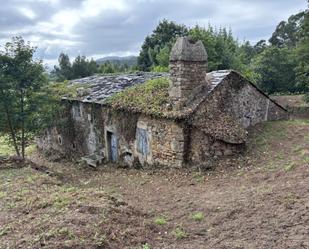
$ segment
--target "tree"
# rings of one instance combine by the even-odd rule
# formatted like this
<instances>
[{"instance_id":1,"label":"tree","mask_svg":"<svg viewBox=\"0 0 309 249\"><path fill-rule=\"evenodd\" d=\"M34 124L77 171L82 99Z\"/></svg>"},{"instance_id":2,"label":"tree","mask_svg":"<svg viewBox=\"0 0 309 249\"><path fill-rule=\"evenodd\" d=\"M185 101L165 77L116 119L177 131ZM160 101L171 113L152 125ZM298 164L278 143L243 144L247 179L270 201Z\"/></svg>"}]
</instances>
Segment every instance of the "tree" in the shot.
<instances>
[{"instance_id":1,"label":"tree","mask_svg":"<svg viewBox=\"0 0 309 249\"><path fill-rule=\"evenodd\" d=\"M239 50L238 51L239 46L238 41L233 37L231 29L228 31L224 28L222 28L217 31L209 25L208 28L204 28L197 25L194 28L190 29L189 33L191 37L195 40L201 40L205 46L208 56L208 70L210 71L226 69L233 69L238 70L240 69L239 62L238 54Z\"/></svg>"},{"instance_id":2,"label":"tree","mask_svg":"<svg viewBox=\"0 0 309 249\"><path fill-rule=\"evenodd\" d=\"M286 46L289 47L295 47L297 43L299 40L300 36L299 31L300 33L300 28L303 24L304 21L305 11L303 11L295 15L291 15L288 19L288 21L282 21L277 25L276 29L269 40L269 41L273 46L282 47Z\"/></svg>"},{"instance_id":3,"label":"tree","mask_svg":"<svg viewBox=\"0 0 309 249\"><path fill-rule=\"evenodd\" d=\"M255 54L259 54L264 51L267 47L267 45L266 40L263 39L259 41L254 45L253 49L254 47Z\"/></svg>"},{"instance_id":4,"label":"tree","mask_svg":"<svg viewBox=\"0 0 309 249\"><path fill-rule=\"evenodd\" d=\"M53 73L58 81L69 80L73 78L72 67L69 56L66 54L62 52L61 52L58 58L59 68L58 66L54 66L54 71L53 69L52 75Z\"/></svg>"},{"instance_id":5,"label":"tree","mask_svg":"<svg viewBox=\"0 0 309 249\"><path fill-rule=\"evenodd\" d=\"M9 134L17 155L25 158L25 148L33 132L37 131L39 128L40 119L37 113L39 100L40 96L39 91L46 81L46 77L41 61L35 61L33 57L36 48L30 46L30 44L25 42L21 37L14 37L11 42L6 43L5 50L0 53L0 101L1 105L0 112L1 117L0 124L1 131Z\"/></svg>"},{"instance_id":6,"label":"tree","mask_svg":"<svg viewBox=\"0 0 309 249\"><path fill-rule=\"evenodd\" d=\"M260 54L255 57L253 61L252 66L254 71L259 74L257 83L260 88L270 94L278 92L292 92L296 91L295 82L295 76L294 69L296 65L295 57L293 51L287 48L280 48L272 46L266 49Z\"/></svg>"},{"instance_id":7,"label":"tree","mask_svg":"<svg viewBox=\"0 0 309 249\"><path fill-rule=\"evenodd\" d=\"M82 56L78 55L75 59L72 65L73 78L82 78L90 75L88 69L88 61L87 61L85 56Z\"/></svg>"},{"instance_id":8,"label":"tree","mask_svg":"<svg viewBox=\"0 0 309 249\"><path fill-rule=\"evenodd\" d=\"M170 48L175 41L177 36L183 36L188 34L188 29L183 25L179 25L173 22L172 22L165 19L160 22L151 35L146 37L141 49L138 59L138 66L140 70L144 71L148 71L152 68L150 67L159 65L157 59L157 54L159 54L161 49L164 49L165 46L169 44Z\"/></svg>"},{"instance_id":9,"label":"tree","mask_svg":"<svg viewBox=\"0 0 309 249\"><path fill-rule=\"evenodd\" d=\"M61 53L59 56L58 60L59 66L55 66L54 69L51 74L54 75L57 81L69 80L79 78L90 76L98 72L98 66L96 62L92 59L90 61L84 56L78 55L75 59L73 63L71 64L69 56L67 54Z\"/></svg>"},{"instance_id":10,"label":"tree","mask_svg":"<svg viewBox=\"0 0 309 249\"><path fill-rule=\"evenodd\" d=\"M99 72L103 74L106 74L113 73L117 72L117 68L116 68L117 66L116 65L111 63L110 61L107 61L103 63L100 67Z\"/></svg>"},{"instance_id":11,"label":"tree","mask_svg":"<svg viewBox=\"0 0 309 249\"><path fill-rule=\"evenodd\" d=\"M309 12L308 10L305 12L304 21L300 31L300 39L296 49L297 63L295 70L296 75L297 85L302 91L306 91L307 92L306 97L306 101L307 99L309 103Z\"/></svg>"}]
</instances>

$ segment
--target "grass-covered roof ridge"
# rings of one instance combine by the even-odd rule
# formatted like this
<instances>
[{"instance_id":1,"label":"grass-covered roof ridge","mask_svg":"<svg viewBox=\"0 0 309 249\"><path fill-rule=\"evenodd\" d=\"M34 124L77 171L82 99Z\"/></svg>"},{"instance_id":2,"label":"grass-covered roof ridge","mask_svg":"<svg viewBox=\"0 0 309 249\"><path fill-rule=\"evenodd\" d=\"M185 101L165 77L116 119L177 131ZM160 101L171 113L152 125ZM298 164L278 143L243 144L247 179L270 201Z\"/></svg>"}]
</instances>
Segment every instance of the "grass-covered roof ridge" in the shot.
<instances>
[{"instance_id":1,"label":"grass-covered roof ridge","mask_svg":"<svg viewBox=\"0 0 309 249\"><path fill-rule=\"evenodd\" d=\"M107 104L114 108L119 109L129 109L133 111L140 112L147 114L157 115L159 116L166 110L166 106L169 102L168 88L169 86L169 79L164 77L146 81L145 83L130 87L121 92L115 94L108 98L104 100L104 104Z\"/></svg>"}]
</instances>

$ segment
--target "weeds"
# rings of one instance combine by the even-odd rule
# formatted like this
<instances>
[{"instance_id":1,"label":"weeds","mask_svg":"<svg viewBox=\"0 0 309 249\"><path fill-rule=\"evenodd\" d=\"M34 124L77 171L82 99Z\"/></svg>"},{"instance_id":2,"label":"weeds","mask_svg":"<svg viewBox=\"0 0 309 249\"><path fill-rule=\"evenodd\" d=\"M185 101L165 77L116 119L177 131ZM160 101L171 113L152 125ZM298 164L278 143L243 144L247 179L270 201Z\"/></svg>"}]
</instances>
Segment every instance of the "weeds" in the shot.
<instances>
[{"instance_id":1,"label":"weeds","mask_svg":"<svg viewBox=\"0 0 309 249\"><path fill-rule=\"evenodd\" d=\"M54 200L53 206L55 206L57 208L61 209L69 205L70 203L70 199L69 201L68 197L62 196L56 196L56 198Z\"/></svg>"},{"instance_id":2,"label":"weeds","mask_svg":"<svg viewBox=\"0 0 309 249\"><path fill-rule=\"evenodd\" d=\"M198 221L202 221L204 218L204 214L202 212L198 212L192 215L193 220Z\"/></svg>"},{"instance_id":3,"label":"weeds","mask_svg":"<svg viewBox=\"0 0 309 249\"><path fill-rule=\"evenodd\" d=\"M143 249L151 249L151 246L150 248L149 243L148 245L147 243L143 245L142 248Z\"/></svg>"},{"instance_id":4,"label":"weeds","mask_svg":"<svg viewBox=\"0 0 309 249\"><path fill-rule=\"evenodd\" d=\"M158 225L163 225L167 224L167 222L164 217L157 217L156 219L155 217L154 223Z\"/></svg>"},{"instance_id":5,"label":"weeds","mask_svg":"<svg viewBox=\"0 0 309 249\"><path fill-rule=\"evenodd\" d=\"M11 228L9 227L4 227L0 229L0 237L1 237L8 234L11 230Z\"/></svg>"},{"instance_id":6,"label":"weeds","mask_svg":"<svg viewBox=\"0 0 309 249\"><path fill-rule=\"evenodd\" d=\"M58 229L57 234L63 236L64 236L70 239L75 239L76 236L75 235L71 230L65 227L63 228Z\"/></svg>"},{"instance_id":7,"label":"weeds","mask_svg":"<svg viewBox=\"0 0 309 249\"><path fill-rule=\"evenodd\" d=\"M284 168L286 172L293 170L295 167L295 163L290 163L286 164L286 166Z\"/></svg>"},{"instance_id":8,"label":"weeds","mask_svg":"<svg viewBox=\"0 0 309 249\"><path fill-rule=\"evenodd\" d=\"M186 237L187 237L187 233L186 232L183 228L179 227L177 227L173 232L173 233L177 240L178 239L182 239Z\"/></svg>"}]
</instances>

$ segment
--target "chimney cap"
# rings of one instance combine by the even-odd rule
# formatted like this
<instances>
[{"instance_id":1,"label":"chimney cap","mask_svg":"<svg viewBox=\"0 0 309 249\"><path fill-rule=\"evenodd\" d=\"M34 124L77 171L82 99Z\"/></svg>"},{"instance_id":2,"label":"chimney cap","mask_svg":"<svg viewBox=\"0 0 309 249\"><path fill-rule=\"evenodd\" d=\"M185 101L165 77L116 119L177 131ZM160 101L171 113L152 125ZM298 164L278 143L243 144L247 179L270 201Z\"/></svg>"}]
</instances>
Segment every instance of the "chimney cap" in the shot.
<instances>
[{"instance_id":1,"label":"chimney cap","mask_svg":"<svg viewBox=\"0 0 309 249\"><path fill-rule=\"evenodd\" d=\"M206 62L207 60L207 53L203 44L199 39L196 43L192 38L188 37L179 37L173 47L171 51L170 57L170 61L181 61L202 62Z\"/></svg>"}]
</instances>

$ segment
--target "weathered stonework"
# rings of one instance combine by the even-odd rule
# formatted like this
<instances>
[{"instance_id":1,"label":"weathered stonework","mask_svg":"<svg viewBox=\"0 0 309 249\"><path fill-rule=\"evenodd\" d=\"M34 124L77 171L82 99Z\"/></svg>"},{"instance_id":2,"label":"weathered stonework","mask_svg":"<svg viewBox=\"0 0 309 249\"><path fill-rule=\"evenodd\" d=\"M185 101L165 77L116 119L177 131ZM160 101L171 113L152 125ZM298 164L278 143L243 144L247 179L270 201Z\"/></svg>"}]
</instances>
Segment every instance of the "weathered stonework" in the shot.
<instances>
[{"instance_id":1,"label":"weathered stonework","mask_svg":"<svg viewBox=\"0 0 309 249\"><path fill-rule=\"evenodd\" d=\"M170 77L171 79L170 84L169 95L173 104L173 109L178 110L185 106L192 95L197 91L201 91L200 87L207 87L206 77L207 65L207 54L205 49L201 41L195 42L191 40L187 37L182 37L184 38L179 38L173 47L170 56Z\"/></svg>"},{"instance_id":2,"label":"weathered stonework","mask_svg":"<svg viewBox=\"0 0 309 249\"><path fill-rule=\"evenodd\" d=\"M160 111L150 112L143 111L132 104L117 109L102 100L127 87L135 86L145 80L161 77L156 73L141 73L118 76L93 76L86 79L75 80L73 84L87 85L88 95L80 98L63 100L64 108L62 124L46 130L37 140L38 147L44 151L48 151L52 154L58 154L68 158L79 158L91 155L100 155L106 162L110 161L131 166L161 165L169 167L181 167L187 164L203 164L215 157L230 156L244 151L247 135L247 128L261 122L272 120L286 119L288 115L285 109L272 100L255 86L236 72L229 70L224 70L212 72L206 74L207 54L201 42L194 42L187 38L180 38L173 48L170 59L170 75L171 81L168 94L167 86L162 91L164 96L170 97L172 108L165 102ZM149 97L153 97L157 92L153 91Z\"/></svg>"},{"instance_id":3,"label":"weathered stonework","mask_svg":"<svg viewBox=\"0 0 309 249\"><path fill-rule=\"evenodd\" d=\"M147 157L146 162L149 164L159 164L168 166L173 167L181 167L183 163L184 145L184 134L182 126L178 124L173 121L167 120L154 119L147 117L140 117L138 124L138 128L142 124L148 131L150 135L150 143L151 153L149 157Z\"/></svg>"},{"instance_id":4,"label":"weathered stonework","mask_svg":"<svg viewBox=\"0 0 309 249\"><path fill-rule=\"evenodd\" d=\"M244 148L244 144L233 144L225 142L221 140L217 140L201 131L197 129L192 129L190 138L191 136L189 155L189 162L196 164L202 164L208 160L209 158L227 156L231 156L242 152Z\"/></svg>"}]
</instances>

